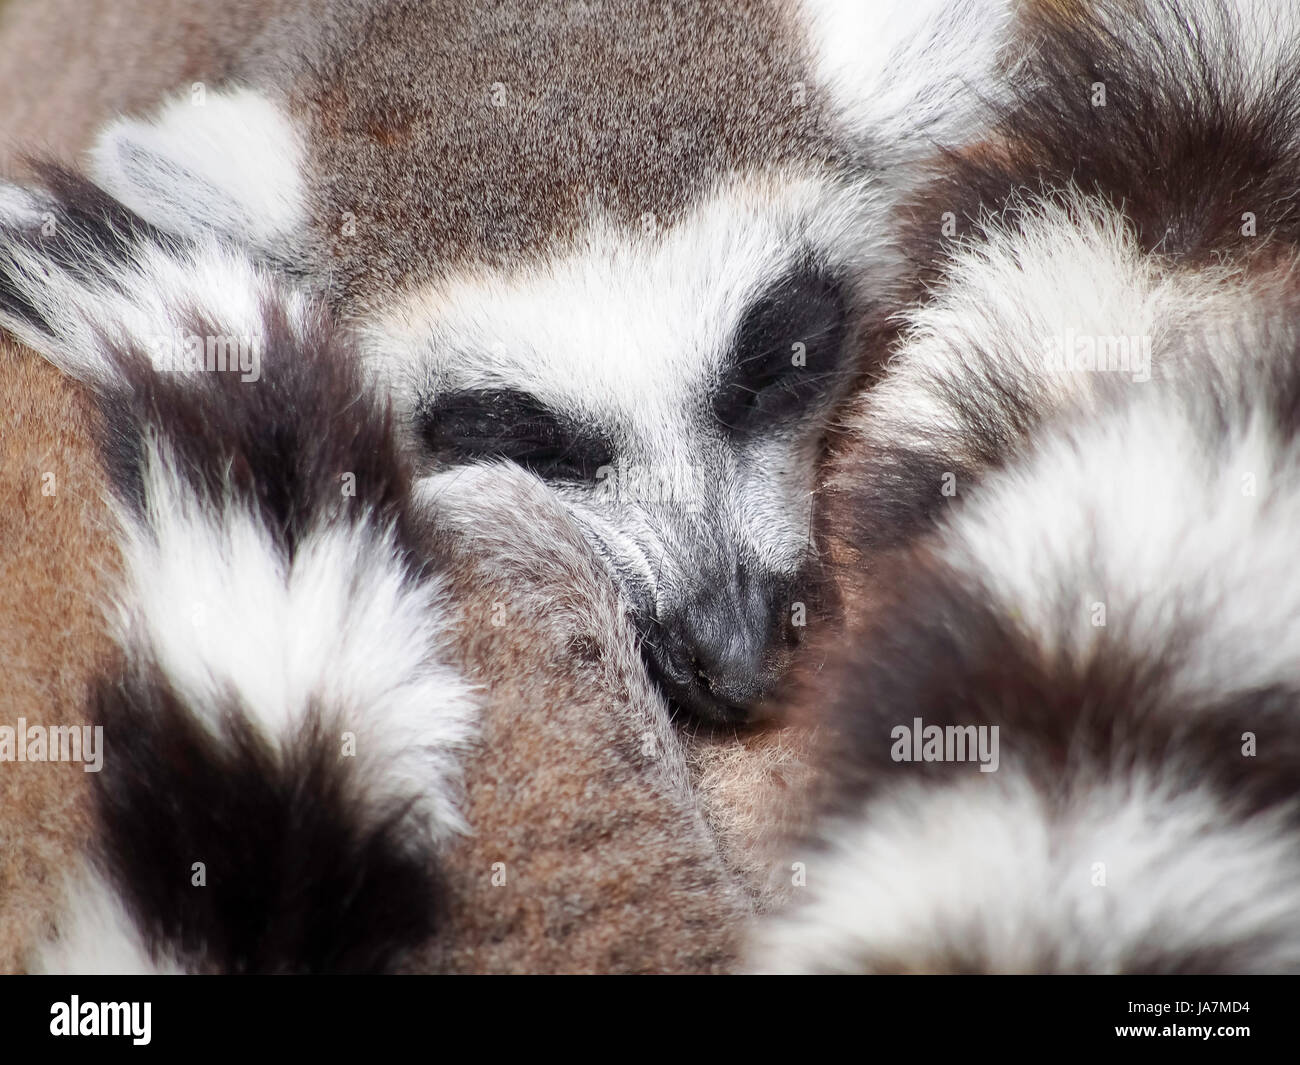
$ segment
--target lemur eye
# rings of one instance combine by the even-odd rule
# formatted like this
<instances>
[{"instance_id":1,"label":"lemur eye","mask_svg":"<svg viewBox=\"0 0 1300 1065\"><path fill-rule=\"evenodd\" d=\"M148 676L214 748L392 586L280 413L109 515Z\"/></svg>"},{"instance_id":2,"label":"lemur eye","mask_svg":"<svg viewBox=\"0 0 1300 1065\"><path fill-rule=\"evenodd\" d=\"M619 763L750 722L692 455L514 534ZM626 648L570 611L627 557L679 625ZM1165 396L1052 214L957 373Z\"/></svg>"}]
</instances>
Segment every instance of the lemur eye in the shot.
<instances>
[{"instance_id":1,"label":"lemur eye","mask_svg":"<svg viewBox=\"0 0 1300 1065\"><path fill-rule=\"evenodd\" d=\"M835 391L844 374L842 355L846 313L841 285L817 271L803 271L789 275L770 289L751 306L738 327L732 349L732 355L713 400L714 415L729 429L743 431L799 414Z\"/></svg>"},{"instance_id":2,"label":"lemur eye","mask_svg":"<svg viewBox=\"0 0 1300 1065\"><path fill-rule=\"evenodd\" d=\"M548 480L593 481L600 467L613 465L612 447L595 428L560 416L527 393L511 390L471 390L445 394L418 406L416 417L418 430L430 457L437 462L450 465L495 458L512 460Z\"/></svg>"}]
</instances>

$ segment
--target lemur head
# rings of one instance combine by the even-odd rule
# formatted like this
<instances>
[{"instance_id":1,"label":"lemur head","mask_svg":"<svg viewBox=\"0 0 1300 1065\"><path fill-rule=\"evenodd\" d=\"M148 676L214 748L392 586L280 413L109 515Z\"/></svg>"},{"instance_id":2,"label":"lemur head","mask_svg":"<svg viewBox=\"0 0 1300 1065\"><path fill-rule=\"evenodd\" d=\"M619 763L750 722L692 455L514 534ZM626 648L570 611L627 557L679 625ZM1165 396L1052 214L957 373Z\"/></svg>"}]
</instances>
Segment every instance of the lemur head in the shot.
<instances>
[{"instance_id":1,"label":"lemur head","mask_svg":"<svg viewBox=\"0 0 1300 1065\"><path fill-rule=\"evenodd\" d=\"M938 141L956 141L996 62L1011 0L850 2L667 4L657 2L448 4L331 2L277 24L266 37L287 60L253 50L235 87L197 90L148 121L124 120L106 130L93 153L96 176L123 201L163 229L208 230L250 246L327 298L363 338L377 379L391 390L426 461L430 505L454 508L459 493L489 491L483 462L519 462L555 488L604 560L640 624L648 662L681 706L722 721L757 709L784 667L810 591L810 511L822 438L836 404L860 369L847 355L855 316L887 283L896 256L884 234L905 170Z\"/></svg>"},{"instance_id":2,"label":"lemur head","mask_svg":"<svg viewBox=\"0 0 1300 1065\"><path fill-rule=\"evenodd\" d=\"M777 233L759 211L748 226L736 227L731 206L666 237L640 238L615 231L593 238L589 249L515 281L477 280L450 286L429 303L407 304L367 329L372 348L409 406L409 418L431 468L425 496L441 507L490 488L464 465L505 458L525 466L560 494L619 584L639 623L647 658L671 696L694 712L721 719L756 708L784 668L810 595L808 534L816 457L827 419L854 374L845 342L849 293L845 279L806 244L801 226Z\"/></svg>"}]
</instances>

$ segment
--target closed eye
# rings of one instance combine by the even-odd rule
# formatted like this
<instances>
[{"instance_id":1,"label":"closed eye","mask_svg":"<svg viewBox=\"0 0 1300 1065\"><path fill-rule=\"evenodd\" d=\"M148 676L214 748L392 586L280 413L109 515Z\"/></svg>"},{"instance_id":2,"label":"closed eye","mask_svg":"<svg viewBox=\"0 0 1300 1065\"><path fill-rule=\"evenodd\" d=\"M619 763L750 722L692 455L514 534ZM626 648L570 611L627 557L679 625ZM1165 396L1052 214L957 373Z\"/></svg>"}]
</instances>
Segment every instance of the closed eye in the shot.
<instances>
[{"instance_id":1,"label":"closed eye","mask_svg":"<svg viewBox=\"0 0 1300 1065\"><path fill-rule=\"evenodd\" d=\"M427 456L440 465L454 465L483 460L504 459L516 462L544 479L556 481L594 481L600 467L613 465L613 450L605 437L592 426L557 414L528 393L506 389L494 390L469 390L447 393L419 405L416 415L417 428Z\"/></svg>"},{"instance_id":2,"label":"closed eye","mask_svg":"<svg viewBox=\"0 0 1300 1065\"><path fill-rule=\"evenodd\" d=\"M820 271L810 270L791 274L767 291L750 307L735 334L730 358L713 398L713 414L729 431L744 433L781 420L798 417L836 391L844 378L843 351L846 312L841 286Z\"/></svg>"}]
</instances>

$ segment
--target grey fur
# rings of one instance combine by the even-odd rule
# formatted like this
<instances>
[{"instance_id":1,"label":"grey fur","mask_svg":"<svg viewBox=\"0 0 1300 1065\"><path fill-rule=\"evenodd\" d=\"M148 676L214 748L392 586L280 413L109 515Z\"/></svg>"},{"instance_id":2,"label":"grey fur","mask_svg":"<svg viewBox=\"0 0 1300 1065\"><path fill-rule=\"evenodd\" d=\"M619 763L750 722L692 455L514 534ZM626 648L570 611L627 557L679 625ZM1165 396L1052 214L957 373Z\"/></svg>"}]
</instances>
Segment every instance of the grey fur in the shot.
<instances>
[{"instance_id":1,"label":"grey fur","mask_svg":"<svg viewBox=\"0 0 1300 1065\"><path fill-rule=\"evenodd\" d=\"M249 81L286 94L309 131L312 223L321 241L314 272L329 277L335 296L348 306L377 306L405 289L466 268L508 271L571 246L597 214L639 231L647 213L669 228L724 176L797 164L835 169L847 161L825 109L815 93L805 107L793 104L793 86L815 80L784 4L727 0L707 4L637 0L450 2L337 0L313 7L273 28L244 71ZM356 216L356 236L340 235L345 212ZM500 107L492 101L495 86L504 90Z\"/></svg>"}]
</instances>

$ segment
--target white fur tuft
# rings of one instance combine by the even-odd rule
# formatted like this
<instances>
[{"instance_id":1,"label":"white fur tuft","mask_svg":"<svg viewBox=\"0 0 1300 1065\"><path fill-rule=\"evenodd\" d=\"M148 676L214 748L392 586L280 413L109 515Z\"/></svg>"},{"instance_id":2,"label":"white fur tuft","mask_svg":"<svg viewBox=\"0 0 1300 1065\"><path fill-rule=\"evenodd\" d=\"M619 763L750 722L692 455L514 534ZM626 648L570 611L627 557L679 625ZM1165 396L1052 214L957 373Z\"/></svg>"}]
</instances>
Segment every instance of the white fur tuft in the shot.
<instances>
[{"instance_id":1,"label":"white fur tuft","mask_svg":"<svg viewBox=\"0 0 1300 1065\"><path fill-rule=\"evenodd\" d=\"M48 333L17 314L0 313L0 324L67 373L91 385L110 384L115 374L111 351L136 349L147 356L159 351L170 357L178 351L178 341L193 332L201 315L232 337L247 338L253 350L259 350L263 338L265 301L272 296L289 311L290 323L301 326L308 307L306 298L273 285L268 275L245 257L210 241L184 250L165 250L146 241L138 244L129 262L109 261L88 248L83 260L92 268L92 278L79 277L36 250L11 241L0 248L5 271L49 329Z\"/></svg>"},{"instance_id":2,"label":"white fur tuft","mask_svg":"<svg viewBox=\"0 0 1300 1065\"><path fill-rule=\"evenodd\" d=\"M914 154L920 144L954 145L970 141L981 109L1000 94L1002 54L1012 32L1014 1L1008 0L802 0L819 76L850 134L873 145L884 156Z\"/></svg>"},{"instance_id":3,"label":"white fur tuft","mask_svg":"<svg viewBox=\"0 0 1300 1065\"><path fill-rule=\"evenodd\" d=\"M173 99L151 120L121 118L104 129L92 151L91 172L102 185L144 218L163 229L186 235L213 232L262 248L271 248L286 239L296 239L305 224L303 181L304 149L301 135L281 106L253 89L236 88Z\"/></svg>"},{"instance_id":4,"label":"white fur tuft","mask_svg":"<svg viewBox=\"0 0 1300 1065\"><path fill-rule=\"evenodd\" d=\"M259 518L232 506L217 514L198 504L163 444L153 444L148 455L146 476L147 522L123 516L126 592L120 619L122 647L146 649L198 714L220 704L228 693L239 697L252 723L273 743L292 738L312 705L324 707L343 750L343 731L353 732L366 793L375 799L415 797L429 815L436 838L464 827L457 811L459 756L472 738L475 706L468 684L445 662L441 584L435 580L410 581L391 535L362 515L356 524L319 528L302 542L288 565ZM220 721L207 721L217 735Z\"/></svg>"},{"instance_id":5,"label":"white fur tuft","mask_svg":"<svg viewBox=\"0 0 1300 1065\"><path fill-rule=\"evenodd\" d=\"M29 972L40 974L75 975L175 975L184 971L174 958L152 956L136 924L126 910L121 897L90 864L79 863L64 881L65 904L59 915L56 934L37 947L28 965Z\"/></svg>"}]
</instances>

